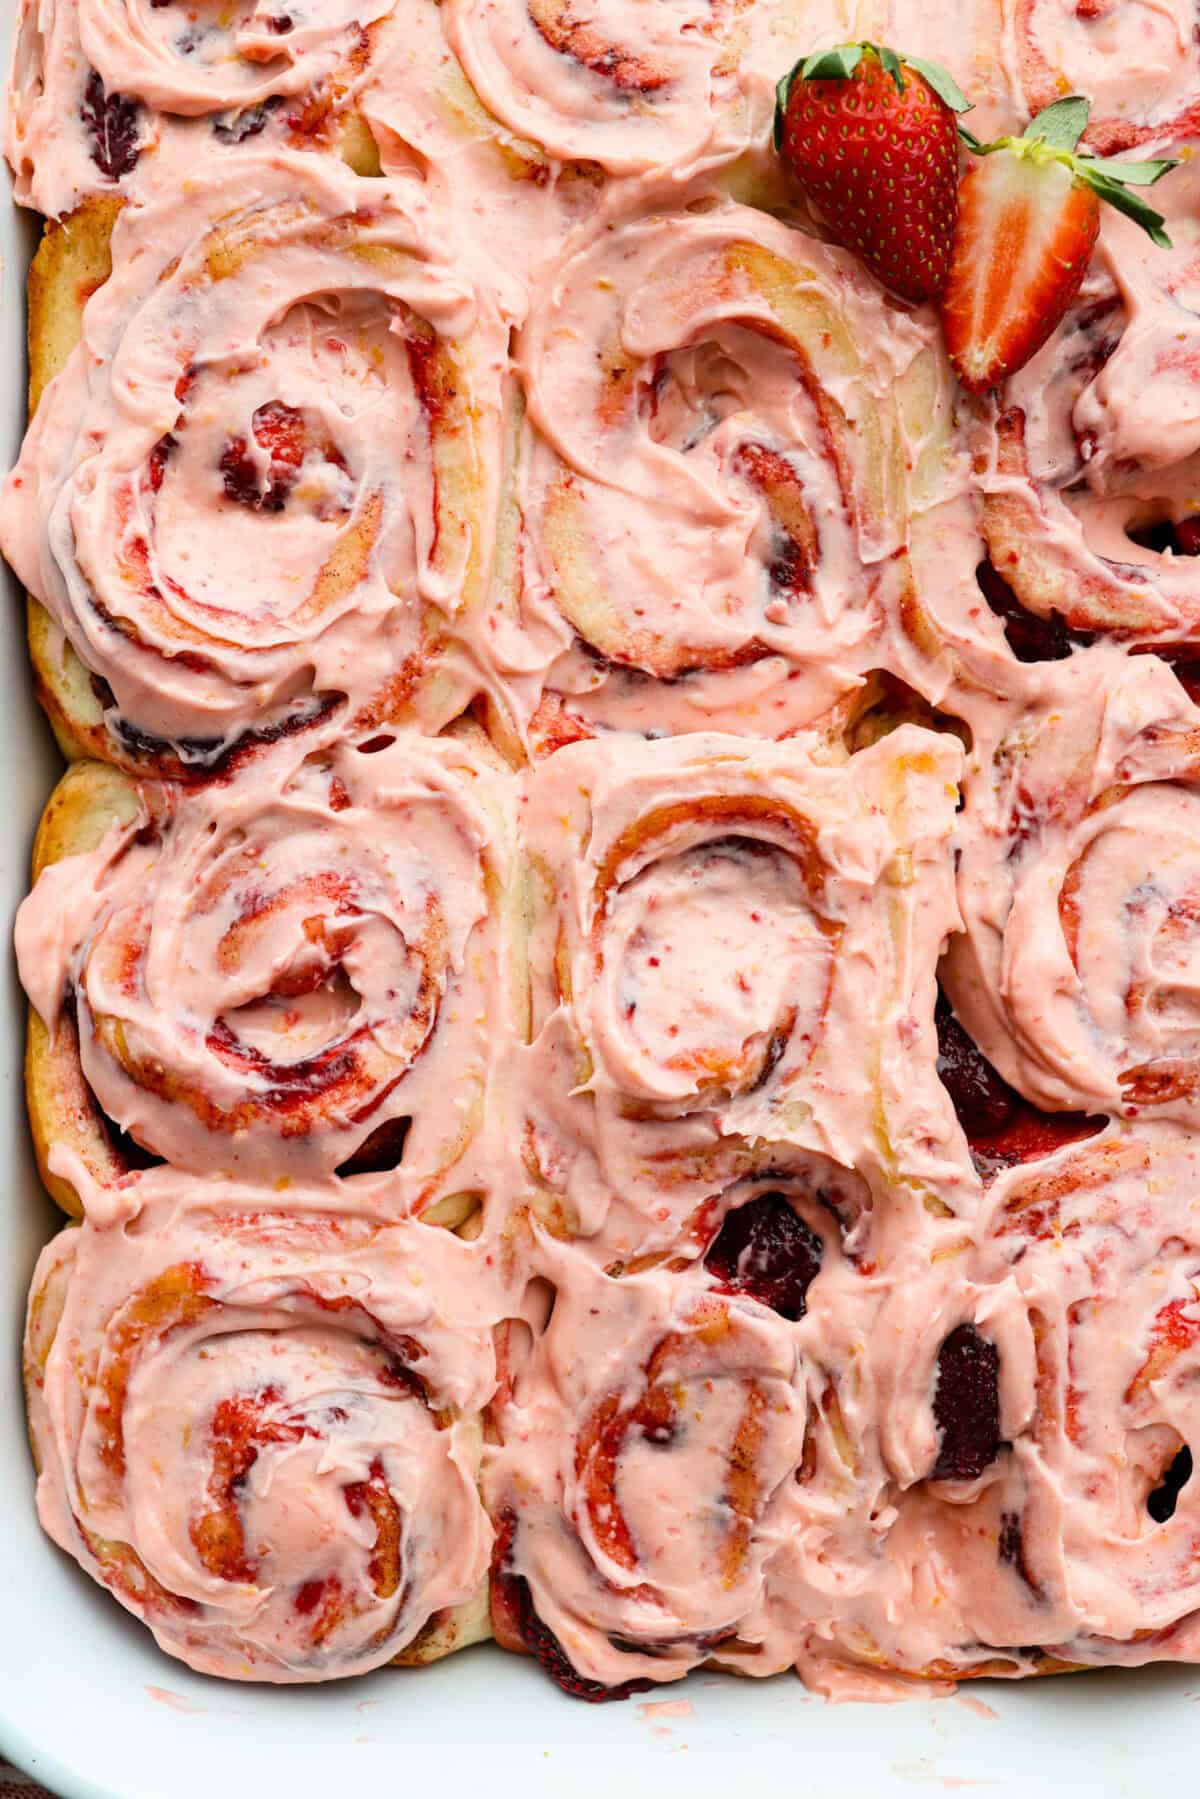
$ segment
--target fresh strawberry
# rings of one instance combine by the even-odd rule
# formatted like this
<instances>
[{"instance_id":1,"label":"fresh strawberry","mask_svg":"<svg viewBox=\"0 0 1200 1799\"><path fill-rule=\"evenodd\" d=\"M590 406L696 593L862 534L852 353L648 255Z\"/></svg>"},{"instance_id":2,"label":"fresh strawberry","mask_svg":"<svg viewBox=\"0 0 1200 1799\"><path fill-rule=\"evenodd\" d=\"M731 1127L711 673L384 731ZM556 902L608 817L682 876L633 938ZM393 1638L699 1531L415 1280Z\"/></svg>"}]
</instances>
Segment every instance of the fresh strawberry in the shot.
<instances>
[{"instance_id":1,"label":"fresh strawberry","mask_svg":"<svg viewBox=\"0 0 1200 1799\"><path fill-rule=\"evenodd\" d=\"M955 114L970 108L951 77L936 65L864 42L816 53L794 67L778 86L774 140L784 163L837 241L857 253L873 274L902 297L917 304L940 294L947 276L957 207L958 147Z\"/></svg>"},{"instance_id":2,"label":"fresh strawberry","mask_svg":"<svg viewBox=\"0 0 1200 1799\"><path fill-rule=\"evenodd\" d=\"M984 392L1026 364L1047 341L1077 295L1089 265L1099 231L1101 201L1111 203L1141 224L1157 244L1169 247L1162 218L1126 185L1151 185L1176 164L1167 160L1137 164L1096 158L1076 150L1091 108L1087 99L1072 97L1056 102L1035 118L1021 138L1006 137L986 146L962 133L980 159L962 179L950 271L941 307L945 341L958 378L971 393Z\"/></svg>"}]
</instances>

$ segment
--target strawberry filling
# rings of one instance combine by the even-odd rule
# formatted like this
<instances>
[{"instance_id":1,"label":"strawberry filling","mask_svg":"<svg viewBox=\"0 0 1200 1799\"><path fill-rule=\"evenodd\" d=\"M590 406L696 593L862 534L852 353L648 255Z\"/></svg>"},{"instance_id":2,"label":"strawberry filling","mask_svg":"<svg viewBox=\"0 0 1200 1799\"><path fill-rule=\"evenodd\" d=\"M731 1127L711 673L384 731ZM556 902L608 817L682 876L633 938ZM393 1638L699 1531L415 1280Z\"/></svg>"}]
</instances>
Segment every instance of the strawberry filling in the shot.
<instances>
[{"instance_id":1,"label":"strawberry filling","mask_svg":"<svg viewBox=\"0 0 1200 1799\"><path fill-rule=\"evenodd\" d=\"M244 436L230 439L221 458L220 470L225 496L238 504L260 512L276 513L283 510L306 454L306 432L303 414L277 401L257 408L252 421L252 433L257 452L257 456ZM263 469L263 452L267 463Z\"/></svg>"},{"instance_id":2,"label":"strawberry filling","mask_svg":"<svg viewBox=\"0 0 1200 1799\"><path fill-rule=\"evenodd\" d=\"M939 1449L931 1478L942 1480L972 1480L978 1478L995 1458L1001 1447L998 1386L999 1354L995 1344L980 1334L973 1324L962 1324L949 1334L939 1350L932 1409L939 1434Z\"/></svg>"},{"instance_id":3,"label":"strawberry filling","mask_svg":"<svg viewBox=\"0 0 1200 1799\"><path fill-rule=\"evenodd\" d=\"M947 1090L965 1134L976 1169L985 1180L993 1179L1002 1170L1046 1157L1066 1145L1098 1133L1104 1126L1105 1120L1076 1113L1047 1114L1032 1105L1011 1087L986 1059L960 1023L944 994L940 992L935 1016L938 1035L938 1075Z\"/></svg>"},{"instance_id":4,"label":"strawberry filling","mask_svg":"<svg viewBox=\"0 0 1200 1799\"><path fill-rule=\"evenodd\" d=\"M990 561L985 559L977 567L976 580L989 608L1002 621L1007 642L1017 660L1023 663L1064 660L1077 647L1083 647L1093 641L1091 634L1078 632L1069 628L1059 613L1053 611L1048 619L1028 611L1021 603L1012 587L998 572Z\"/></svg>"},{"instance_id":5,"label":"strawberry filling","mask_svg":"<svg viewBox=\"0 0 1200 1799\"><path fill-rule=\"evenodd\" d=\"M494 1615L505 1636L515 1635L555 1684L568 1696L592 1705L621 1700L652 1689L653 1683L645 1679L633 1680L611 1687L585 1677L575 1669L557 1636L538 1616L527 1580L513 1571L512 1557L517 1525L510 1512L498 1520L497 1542L492 1574Z\"/></svg>"},{"instance_id":6,"label":"strawberry filling","mask_svg":"<svg viewBox=\"0 0 1200 1799\"><path fill-rule=\"evenodd\" d=\"M102 174L112 181L118 181L133 170L140 152L139 135L140 109L136 102L118 93L108 93L99 74L94 69L87 78L80 115L88 134L90 153L93 161Z\"/></svg>"},{"instance_id":7,"label":"strawberry filling","mask_svg":"<svg viewBox=\"0 0 1200 1799\"><path fill-rule=\"evenodd\" d=\"M824 1245L814 1231L797 1215L782 1191L769 1191L729 1213L705 1257L705 1263L725 1291L753 1298L788 1320L797 1321L805 1315L808 1290L820 1270Z\"/></svg>"}]
</instances>

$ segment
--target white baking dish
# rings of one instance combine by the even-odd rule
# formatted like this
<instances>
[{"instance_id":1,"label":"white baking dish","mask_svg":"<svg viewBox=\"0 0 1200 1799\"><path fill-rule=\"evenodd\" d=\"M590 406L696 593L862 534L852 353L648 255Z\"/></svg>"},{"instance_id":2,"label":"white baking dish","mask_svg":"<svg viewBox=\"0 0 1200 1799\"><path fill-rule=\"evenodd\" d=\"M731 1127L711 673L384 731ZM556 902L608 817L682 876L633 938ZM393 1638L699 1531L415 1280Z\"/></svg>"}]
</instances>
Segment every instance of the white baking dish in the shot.
<instances>
[{"instance_id":1,"label":"white baking dish","mask_svg":"<svg viewBox=\"0 0 1200 1799\"><path fill-rule=\"evenodd\" d=\"M1023 1684L974 1683L959 1700L890 1706L824 1706L787 1677L763 1684L701 1675L637 1702L590 1708L560 1696L531 1664L479 1647L424 1671L394 1671L314 1689L251 1688L199 1678L158 1653L149 1635L42 1537L36 1521L19 1374L19 1337L30 1270L57 1217L39 1189L28 1144L21 1089L23 1009L9 955L0 1002L0 1126L11 1146L10 1177L0 1193L0 1292L6 1341L0 1420L0 1749L66 1799L241 1799L286 1792L290 1799L466 1793L481 1787L496 1799L605 1795L806 1795L904 1795L931 1789L996 1791L1027 1796L1164 1794L1194 1778L1193 1728L1200 1734L1200 1669L1093 1675ZM31 694L19 594L8 579L4 664L0 674L0 762L7 798L0 835L0 910L6 935L25 882L32 828L59 769L57 755ZM24 418L24 274L35 231L9 202L6 184L0 195L0 455L14 459ZM14 0L0 0L0 54L6 67Z\"/></svg>"}]
</instances>

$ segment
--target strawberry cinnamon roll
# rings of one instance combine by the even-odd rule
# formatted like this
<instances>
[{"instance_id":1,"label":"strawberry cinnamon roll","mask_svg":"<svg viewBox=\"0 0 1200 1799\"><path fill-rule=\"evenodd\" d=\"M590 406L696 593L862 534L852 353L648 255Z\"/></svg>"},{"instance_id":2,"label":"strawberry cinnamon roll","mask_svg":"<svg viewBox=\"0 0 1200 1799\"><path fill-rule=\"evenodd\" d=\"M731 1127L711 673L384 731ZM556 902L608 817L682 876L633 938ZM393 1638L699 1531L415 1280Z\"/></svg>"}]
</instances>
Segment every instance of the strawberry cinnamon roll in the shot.
<instances>
[{"instance_id":1,"label":"strawberry cinnamon roll","mask_svg":"<svg viewBox=\"0 0 1200 1799\"><path fill-rule=\"evenodd\" d=\"M556 270L522 335L517 358L526 408L511 511L509 573L523 635L509 654L514 703L540 751L605 727L657 733L722 728L780 737L811 721L855 687L872 660L885 614L903 589L907 506L944 437L945 421L928 330L888 305L852 259L747 207L720 202L636 219L584 242ZM902 414L919 395L923 441L906 443Z\"/></svg>"},{"instance_id":2,"label":"strawberry cinnamon roll","mask_svg":"<svg viewBox=\"0 0 1200 1799\"><path fill-rule=\"evenodd\" d=\"M92 193L127 187L164 144L192 163L249 142L310 144L340 137L346 158L371 173L370 138L355 108L396 0L305 0L281 6L261 0L235 0L230 6L186 6L178 0L20 0L3 146L14 174L16 200L57 218Z\"/></svg>"},{"instance_id":3,"label":"strawberry cinnamon roll","mask_svg":"<svg viewBox=\"0 0 1200 1799\"><path fill-rule=\"evenodd\" d=\"M1200 1253L1194 1221L1200 1185L1200 1162L1195 1138L1170 1126L1146 1124L1077 1149L1053 1171L1010 1175L997 1186L988 1239L1011 1276L996 1300L997 1336L1024 1340L1009 1353L1023 1373L1027 1421L1013 1447L1024 1473L1022 1505L1011 1512L1004 1541L1011 1575L1027 1588L1040 1615L1035 1641L1074 1665L1136 1664L1157 1659L1195 1660L1199 1653L1197 1551L1200 1541L1200 1490L1193 1481L1192 1445L1200 1442L1197 1396Z\"/></svg>"},{"instance_id":4,"label":"strawberry cinnamon roll","mask_svg":"<svg viewBox=\"0 0 1200 1799\"><path fill-rule=\"evenodd\" d=\"M470 1190L471 1149L482 1126L490 1067L514 1021L506 899L511 858L508 795L482 756L463 743L414 737L346 742L325 758L263 772L254 783L189 796L171 789L109 795L113 772L82 764L68 775L43 829L41 876L21 911L18 936L22 973L36 1010L29 1081L38 1146L51 1175L73 1179L58 1160L72 1150L99 1179L110 1179L114 1137L197 1174L218 1170L267 1177L383 1175L388 1204L441 1219L451 1195Z\"/></svg>"},{"instance_id":5,"label":"strawberry cinnamon roll","mask_svg":"<svg viewBox=\"0 0 1200 1799\"><path fill-rule=\"evenodd\" d=\"M801 748L706 734L646 745L625 739L571 745L537 768L529 786L524 825L531 898L530 956L534 1037L520 1082L526 1164L539 1210L567 1232L596 1233L623 1258L668 1244L697 1207L730 1183L787 1162L791 1150L827 1157L845 1171L874 1166L914 1197L923 1191L920 1170L934 1171L952 1196L963 1178L950 1147L954 1123L935 1071L933 966L943 938L956 922L949 851L959 744L906 726L843 765L820 764Z\"/></svg>"},{"instance_id":6,"label":"strawberry cinnamon roll","mask_svg":"<svg viewBox=\"0 0 1200 1799\"><path fill-rule=\"evenodd\" d=\"M612 174L628 175L667 165L677 168L735 151L746 137L745 108L737 84L738 56L746 31L746 0L667 0L651 8L613 0L453 0L445 0L447 35L472 85L486 107L518 137L539 145L561 161L596 161Z\"/></svg>"},{"instance_id":7,"label":"strawberry cinnamon roll","mask_svg":"<svg viewBox=\"0 0 1200 1799\"><path fill-rule=\"evenodd\" d=\"M768 1675L788 1663L765 1648L765 1571L779 1535L783 1494L803 1455L807 1410L804 1373L793 1330L765 1308L711 1291L700 1270L687 1279L656 1272L611 1282L562 1246L546 1266L558 1289L553 1314L498 1413L500 1444L488 1452L484 1487L497 1528L492 1627L505 1647L531 1652L567 1692L590 1701L624 1697L635 1686L676 1679L705 1662Z\"/></svg>"},{"instance_id":8,"label":"strawberry cinnamon roll","mask_svg":"<svg viewBox=\"0 0 1200 1799\"><path fill-rule=\"evenodd\" d=\"M1187 644L1200 635L1200 584L1193 559L1200 550L1200 268L1193 229L1200 179L1187 160L1165 180L1160 191L1175 248L1155 247L1132 222L1107 209L1098 250L1078 300L1042 352L1006 384L975 438L976 471L983 498L982 522L988 560L984 592L997 608L1058 634L1032 653L1041 659L1060 658L1098 632L1145 643Z\"/></svg>"},{"instance_id":9,"label":"strawberry cinnamon roll","mask_svg":"<svg viewBox=\"0 0 1200 1799\"><path fill-rule=\"evenodd\" d=\"M958 882L965 933L950 942L942 976L955 1011L987 1059L1018 1092L1045 1110L1164 1116L1196 1122L1199 1015L1196 1002L1196 935L1200 824L1196 787L1200 714L1165 663L1097 646L1047 670L1021 705L979 734L967 775Z\"/></svg>"},{"instance_id":10,"label":"strawberry cinnamon roll","mask_svg":"<svg viewBox=\"0 0 1200 1799\"><path fill-rule=\"evenodd\" d=\"M890 1609L872 1594L857 1606L861 1649L871 1643L891 1665L928 1677L1013 1676L1077 1667L1197 1659L1197 1501L1191 1445L1197 1441L1198 1252L1194 1222L1200 1169L1195 1138L1171 1125L1147 1123L1074 1148L1050 1165L1006 1172L991 1191L991 1206L948 1313L932 1311L922 1347L902 1363L888 1408L887 1452L898 1487L895 1524L888 1541Z\"/></svg>"},{"instance_id":11,"label":"strawberry cinnamon roll","mask_svg":"<svg viewBox=\"0 0 1200 1799\"><path fill-rule=\"evenodd\" d=\"M1194 0L1003 0L1004 49L1012 67L1013 85L1031 117L1067 94L1085 94L1093 101L1093 115L1084 141L1100 155L1112 155L1146 143L1186 137L1200 129L1200 46Z\"/></svg>"},{"instance_id":12,"label":"strawberry cinnamon roll","mask_svg":"<svg viewBox=\"0 0 1200 1799\"><path fill-rule=\"evenodd\" d=\"M356 1674L390 1661L423 1662L486 1634L486 1576L492 1533L475 1485L482 1440L480 1414L495 1381L487 1286L469 1245L416 1224L380 1227L323 1194L295 1188L282 1211L276 1196L242 1186L209 1187L156 1170L108 1223L66 1230L44 1252L35 1275L26 1341L26 1373L40 1517L47 1532L152 1630L161 1648L200 1671L235 1679L298 1682Z\"/></svg>"},{"instance_id":13,"label":"strawberry cinnamon roll","mask_svg":"<svg viewBox=\"0 0 1200 1799\"><path fill-rule=\"evenodd\" d=\"M44 702L75 744L100 757L170 775L221 772L259 745L323 723L411 718L434 730L459 711L479 679L456 634L470 635L485 595L499 439L498 364L504 340L494 311L446 261L411 184L365 183L332 161L244 154L234 203L224 182L198 182L121 214L113 238L114 273L87 306L83 343L45 394L0 507L0 538L20 577L54 623L34 638Z\"/></svg>"}]
</instances>

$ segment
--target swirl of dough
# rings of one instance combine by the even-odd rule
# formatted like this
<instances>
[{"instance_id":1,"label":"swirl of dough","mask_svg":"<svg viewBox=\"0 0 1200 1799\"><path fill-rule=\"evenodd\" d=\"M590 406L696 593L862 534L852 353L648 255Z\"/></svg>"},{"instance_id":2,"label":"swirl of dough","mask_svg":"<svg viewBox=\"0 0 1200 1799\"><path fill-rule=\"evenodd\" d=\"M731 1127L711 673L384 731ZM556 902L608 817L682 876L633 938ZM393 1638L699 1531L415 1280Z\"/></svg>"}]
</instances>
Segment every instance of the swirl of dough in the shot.
<instances>
[{"instance_id":1,"label":"swirl of dough","mask_svg":"<svg viewBox=\"0 0 1200 1799\"><path fill-rule=\"evenodd\" d=\"M476 680L452 634L467 630L486 593L498 445L499 320L438 252L411 185L362 182L334 160L243 153L234 202L223 180L199 181L122 214L114 236L114 273L86 310L84 342L45 394L0 507L5 552L94 680L94 717L67 720L93 754L169 774L223 770L235 755L338 713L366 721L410 716L435 729L462 708Z\"/></svg>"},{"instance_id":2,"label":"swirl of dough","mask_svg":"<svg viewBox=\"0 0 1200 1799\"><path fill-rule=\"evenodd\" d=\"M527 1168L550 1209L561 1208L567 1229L597 1230L618 1195L622 1254L642 1232L642 1248L678 1227L719 1188L767 1166L790 1147L813 1151L848 1169L885 1164L890 1175L911 1149L913 1174L934 1145L954 1135L949 1103L935 1077L933 958L955 915L948 852L959 752L957 741L906 727L841 766L816 762L800 747L703 734L648 744L625 740L570 745L533 771L523 824L532 899L530 942L534 1038L520 1077Z\"/></svg>"},{"instance_id":3,"label":"swirl of dough","mask_svg":"<svg viewBox=\"0 0 1200 1799\"><path fill-rule=\"evenodd\" d=\"M519 516L512 570L517 618L545 667L542 704L533 722L534 744L547 747L605 726L657 732L723 728L779 737L808 723L856 686L903 584L907 500L931 447L907 442L900 415L904 394L927 383L934 358L927 327L888 307L852 259L751 209L727 203L634 219L587 239L549 279L519 342L518 362L527 406L513 504ZM938 415L930 402L922 427L936 439Z\"/></svg>"},{"instance_id":4,"label":"swirl of dough","mask_svg":"<svg viewBox=\"0 0 1200 1799\"><path fill-rule=\"evenodd\" d=\"M151 1153L197 1173L219 1168L263 1176L383 1172L407 1208L422 1211L466 1155L480 1128L493 1046L486 1029L509 1019L503 903L510 862L509 796L476 751L454 740L413 737L343 744L327 757L224 792L143 792L141 807L89 854L67 856L46 868L22 910L18 932L20 964L44 1026L42 1056L77 1055L87 1086L107 1118ZM73 1142L74 1126L53 1114L41 1122L43 1136ZM70 997L72 1029L60 1037L60 1019Z\"/></svg>"},{"instance_id":5,"label":"swirl of dough","mask_svg":"<svg viewBox=\"0 0 1200 1799\"><path fill-rule=\"evenodd\" d=\"M1068 93L1089 96L1093 109L1085 142L1101 155L1111 155L1144 143L1188 136L1200 128L1200 57L1195 0L1073 0L1003 0L1004 49L1011 67L1014 91L1022 96L1029 113L1036 114Z\"/></svg>"},{"instance_id":6,"label":"swirl of dough","mask_svg":"<svg viewBox=\"0 0 1200 1799\"><path fill-rule=\"evenodd\" d=\"M414 1224L382 1228L314 1191L295 1189L283 1211L276 1196L243 1186L213 1188L155 1170L122 1217L65 1231L44 1251L35 1277L26 1346L26 1372L41 1519L52 1536L153 1631L161 1647L200 1671L237 1679L309 1681L359 1673L399 1657L419 1661L480 1634L480 1599L493 1535L475 1485L483 1431L478 1417L495 1381L486 1284L471 1267L473 1251L449 1233Z\"/></svg>"},{"instance_id":7,"label":"swirl of dough","mask_svg":"<svg viewBox=\"0 0 1200 1799\"><path fill-rule=\"evenodd\" d=\"M986 1057L1019 1092L1046 1110L1196 1118L1200 1007L1200 805L1196 784L1200 715L1165 663L1098 645L1046 670L1023 705L979 734L966 781L966 805L958 881L965 934L950 943L942 977L956 1011Z\"/></svg>"}]
</instances>

